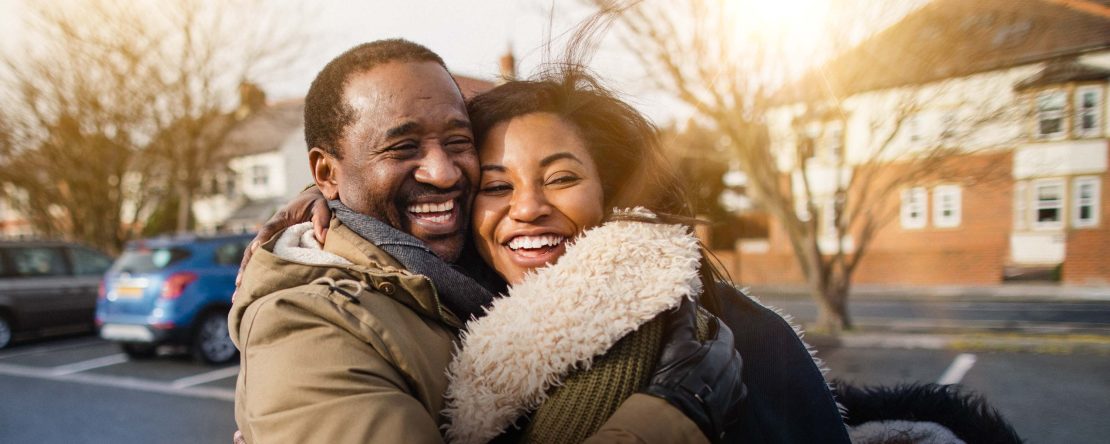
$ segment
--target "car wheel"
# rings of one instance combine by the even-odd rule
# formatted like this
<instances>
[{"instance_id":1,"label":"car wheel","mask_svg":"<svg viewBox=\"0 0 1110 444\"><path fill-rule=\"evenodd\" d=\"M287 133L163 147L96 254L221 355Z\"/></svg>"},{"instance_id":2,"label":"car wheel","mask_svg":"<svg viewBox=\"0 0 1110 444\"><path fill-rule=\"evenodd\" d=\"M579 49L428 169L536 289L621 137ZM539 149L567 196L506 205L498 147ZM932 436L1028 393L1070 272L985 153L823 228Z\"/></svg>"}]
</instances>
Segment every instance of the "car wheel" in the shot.
<instances>
[{"instance_id":1,"label":"car wheel","mask_svg":"<svg viewBox=\"0 0 1110 444\"><path fill-rule=\"evenodd\" d=\"M227 316L220 312L213 312L204 316L196 327L192 345L194 354L202 361L211 364L221 364L229 362L237 357L238 351L230 338L228 331Z\"/></svg>"},{"instance_id":2,"label":"car wheel","mask_svg":"<svg viewBox=\"0 0 1110 444\"><path fill-rule=\"evenodd\" d=\"M0 350L6 347L11 343L12 335L12 329L11 324L4 315L0 315Z\"/></svg>"},{"instance_id":3,"label":"car wheel","mask_svg":"<svg viewBox=\"0 0 1110 444\"><path fill-rule=\"evenodd\" d=\"M139 360L153 358L156 354L156 346L152 344L132 343L121 343L120 346L122 350L129 358Z\"/></svg>"}]
</instances>

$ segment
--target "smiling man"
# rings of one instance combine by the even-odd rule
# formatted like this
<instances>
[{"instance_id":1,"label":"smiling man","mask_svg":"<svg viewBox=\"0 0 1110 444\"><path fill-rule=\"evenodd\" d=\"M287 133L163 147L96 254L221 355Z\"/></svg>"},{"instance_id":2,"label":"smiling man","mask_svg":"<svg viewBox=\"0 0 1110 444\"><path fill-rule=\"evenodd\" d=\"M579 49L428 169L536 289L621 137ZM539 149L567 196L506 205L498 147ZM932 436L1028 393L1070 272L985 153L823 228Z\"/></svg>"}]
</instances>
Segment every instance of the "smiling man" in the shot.
<instances>
[{"instance_id":1,"label":"smiling man","mask_svg":"<svg viewBox=\"0 0 1110 444\"><path fill-rule=\"evenodd\" d=\"M403 40L383 40L355 47L330 62L316 77L305 100L305 131L314 181L334 213L323 246L316 245L311 226L292 226L257 249L245 267L229 320L231 336L242 353L236 392L236 419L245 442L410 443L440 443L447 372L464 320L481 315L492 294L448 263L457 260L468 236L470 206L479 174L478 157L461 93L439 57L426 48ZM591 442L706 442L700 428L679 409L661 398L639 394L627 399ZM663 353L677 362L660 361L659 380L676 381L707 375L739 375L739 368L701 358ZM700 343L689 339L672 344L697 347Z\"/></svg>"}]
</instances>

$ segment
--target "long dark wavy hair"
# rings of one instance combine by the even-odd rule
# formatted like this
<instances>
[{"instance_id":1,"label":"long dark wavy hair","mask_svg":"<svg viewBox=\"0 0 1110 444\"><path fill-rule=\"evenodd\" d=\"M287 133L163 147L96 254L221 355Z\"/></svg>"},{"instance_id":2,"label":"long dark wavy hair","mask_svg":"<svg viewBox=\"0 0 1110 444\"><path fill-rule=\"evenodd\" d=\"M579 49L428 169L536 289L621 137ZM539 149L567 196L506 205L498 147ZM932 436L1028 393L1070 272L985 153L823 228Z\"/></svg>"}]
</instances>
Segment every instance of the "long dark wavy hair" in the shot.
<instances>
[{"instance_id":1,"label":"long dark wavy hair","mask_svg":"<svg viewBox=\"0 0 1110 444\"><path fill-rule=\"evenodd\" d=\"M644 207L660 217L650 222L682 223L690 226L696 223L685 186L665 156L656 126L647 118L608 89L579 65L563 64L531 80L509 81L471 99L468 108L474 134L480 147L494 126L531 113L551 113L567 121L575 128L597 166L603 190L604 208L608 212L615 208ZM704 291L700 301L711 313L721 314L715 283L725 279L703 248L702 275Z\"/></svg>"}]
</instances>

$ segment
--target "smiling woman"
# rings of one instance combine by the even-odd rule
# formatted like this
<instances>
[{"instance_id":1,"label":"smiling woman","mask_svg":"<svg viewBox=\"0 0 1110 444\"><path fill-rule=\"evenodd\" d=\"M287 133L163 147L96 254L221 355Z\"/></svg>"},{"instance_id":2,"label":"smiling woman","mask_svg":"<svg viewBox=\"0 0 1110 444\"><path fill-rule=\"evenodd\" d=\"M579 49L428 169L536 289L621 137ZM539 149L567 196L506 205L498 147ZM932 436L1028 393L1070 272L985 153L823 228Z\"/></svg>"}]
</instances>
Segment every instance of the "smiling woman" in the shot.
<instances>
[{"instance_id":1,"label":"smiling woman","mask_svg":"<svg viewBox=\"0 0 1110 444\"><path fill-rule=\"evenodd\" d=\"M474 221L476 244L483 259L495 269L509 283L519 282L525 272L553 262L565 252L566 242L578 233L601 222L603 214L601 180L593 160L574 126L556 114L543 112L524 115L496 125L489 131L480 151L481 175L479 191L474 204Z\"/></svg>"}]
</instances>

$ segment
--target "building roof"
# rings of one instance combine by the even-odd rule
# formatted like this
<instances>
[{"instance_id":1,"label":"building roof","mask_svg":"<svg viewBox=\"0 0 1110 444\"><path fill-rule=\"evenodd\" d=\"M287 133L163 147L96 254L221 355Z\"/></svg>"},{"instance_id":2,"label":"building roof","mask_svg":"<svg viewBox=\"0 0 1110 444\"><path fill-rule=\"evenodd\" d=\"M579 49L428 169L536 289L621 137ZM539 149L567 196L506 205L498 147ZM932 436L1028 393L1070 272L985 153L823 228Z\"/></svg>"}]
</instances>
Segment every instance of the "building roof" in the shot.
<instances>
[{"instance_id":1,"label":"building roof","mask_svg":"<svg viewBox=\"0 0 1110 444\"><path fill-rule=\"evenodd\" d=\"M1080 63L1071 58L1048 63L1045 68L1035 75L1020 82L1015 87L1016 92L1043 86L1063 84L1069 82L1102 81L1110 78L1110 69L1103 68Z\"/></svg>"},{"instance_id":2,"label":"building roof","mask_svg":"<svg viewBox=\"0 0 1110 444\"><path fill-rule=\"evenodd\" d=\"M275 151L295 132L303 131L304 99L291 99L279 102L267 104L245 117L230 133L221 152L229 158ZM468 99L495 86L493 82L460 75L453 75L465 98Z\"/></svg>"},{"instance_id":3,"label":"building roof","mask_svg":"<svg viewBox=\"0 0 1110 444\"><path fill-rule=\"evenodd\" d=\"M290 137L293 132L300 131L303 126L304 99L295 99L265 105L247 116L240 122L236 126L228 136L222 152L229 157L234 157L276 151Z\"/></svg>"},{"instance_id":4,"label":"building roof","mask_svg":"<svg viewBox=\"0 0 1110 444\"><path fill-rule=\"evenodd\" d=\"M816 97L830 88L835 95L844 96L867 91L918 84L1033 63L1110 48L1110 16L1050 0L934 0L807 75L780 93L779 102L787 102ZM1105 7L1110 6L1110 0L1088 0L1087 3Z\"/></svg>"}]
</instances>

